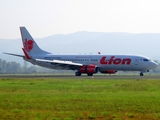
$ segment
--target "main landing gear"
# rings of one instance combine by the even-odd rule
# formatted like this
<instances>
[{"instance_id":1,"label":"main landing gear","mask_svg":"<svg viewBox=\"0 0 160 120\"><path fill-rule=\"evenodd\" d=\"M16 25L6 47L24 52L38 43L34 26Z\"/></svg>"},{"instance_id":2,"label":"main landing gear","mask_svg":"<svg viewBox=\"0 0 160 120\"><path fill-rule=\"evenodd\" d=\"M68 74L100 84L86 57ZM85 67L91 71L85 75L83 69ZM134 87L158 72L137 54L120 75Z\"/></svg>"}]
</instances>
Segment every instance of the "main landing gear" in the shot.
<instances>
[{"instance_id":1,"label":"main landing gear","mask_svg":"<svg viewBox=\"0 0 160 120\"><path fill-rule=\"evenodd\" d=\"M93 74L91 73L87 73L88 76L93 76Z\"/></svg>"},{"instance_id":2,"label":"main landing gear","mask_svg":"<svg viewBox=\"0 0 160 120\"><path fill-rule=\"evenodd\" d=\"M78 71L76 72L75 73L76 76L81 76L81 72ZM93 76L93 73L87 73L88 76Z\"/></svg>"},{"instance_id":3,"label":"main landing gear","mask_svg":"<svg viewBox=\"0 0 160 120\"><path fill-rule=\"evenodd\" d=\"M140 76L143 76L143 73L141 71Z\"/></svg>"},{"instance_id":4,"label":"main landing gear","mask_svg":"<svg viewBox=\"0 0 160 120\"><path fill-rule=\"evenodd\" d=\"M75 72L76 77L77 76L81 76L81 73L77 71L78 72Z\"/></svg>"}]
</instances>

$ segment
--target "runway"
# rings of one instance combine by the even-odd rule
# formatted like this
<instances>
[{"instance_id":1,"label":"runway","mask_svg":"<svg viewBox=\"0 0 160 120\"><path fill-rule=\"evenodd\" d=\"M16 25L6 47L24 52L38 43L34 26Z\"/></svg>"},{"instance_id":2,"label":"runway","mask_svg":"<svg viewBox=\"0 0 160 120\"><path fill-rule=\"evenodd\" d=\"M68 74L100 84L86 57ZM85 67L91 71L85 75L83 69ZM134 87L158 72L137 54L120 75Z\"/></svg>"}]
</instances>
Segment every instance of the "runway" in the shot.
<instances>
[{"instance_id":1,"label":"runway","mask_svg":"<svg viewBox=\"0 0 160 120\"><path fill-rule=\"evenodd\" d=\"M99 79L138 79L136 80L141 79L159 79L160 81L160 75L146 75L142 76L136 75L98 75L90 76L84 75L80 76L70 75L19 75L21 74L17 75L18 74L14 75L13 74L11 75L5 75L1 74L0 77L1 78L57 78L74 79L72 78L77 79L75 78L80 79L88 79L86 78L91 79L91 78L94 79L92 78Z\"/></svg>"}]
</instances>

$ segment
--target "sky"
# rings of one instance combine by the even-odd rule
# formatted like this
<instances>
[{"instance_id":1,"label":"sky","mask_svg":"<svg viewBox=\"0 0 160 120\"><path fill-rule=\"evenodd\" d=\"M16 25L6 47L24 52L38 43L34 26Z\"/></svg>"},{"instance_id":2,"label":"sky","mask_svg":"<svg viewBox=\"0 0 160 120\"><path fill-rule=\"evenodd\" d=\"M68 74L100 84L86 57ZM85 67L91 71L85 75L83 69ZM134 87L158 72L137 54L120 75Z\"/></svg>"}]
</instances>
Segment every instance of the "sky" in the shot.
<instances>
[{"instance_id":1,"label":"sky","mask_svg":"<svg viewBox=\"0 0 160 120\"><path fill-rule=\"evenodd\" d=\"M24 26L27 28L34 38L40 38L56 34L68 34L73 33L78 31L101 32L116 32L139 33L160 33L160 0L0 0L0 38L7 39L13 39L20 38L20 34L19 29L20 26Z\"/></svg>"}]
</instances>

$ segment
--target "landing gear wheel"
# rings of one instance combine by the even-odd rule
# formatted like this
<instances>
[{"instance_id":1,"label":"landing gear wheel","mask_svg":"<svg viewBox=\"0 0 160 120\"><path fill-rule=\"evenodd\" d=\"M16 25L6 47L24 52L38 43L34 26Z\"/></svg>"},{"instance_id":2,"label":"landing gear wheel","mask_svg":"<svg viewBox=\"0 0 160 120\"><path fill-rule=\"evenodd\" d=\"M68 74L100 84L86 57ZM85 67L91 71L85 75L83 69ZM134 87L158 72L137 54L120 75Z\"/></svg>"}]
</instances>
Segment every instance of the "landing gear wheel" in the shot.
<instances>
[{"instance_id":1,"label":"landing gear wheel","mask_svg":"<svg viewBox=\"0 0 160 120\"><path fill-rule=\"evenodd\" d=\"M76 77L77 76L81 76L81 73L77 71L78 72L75 72Z\"/></svg>"},{"instance_id":2,"label":"landing gear wheel","mask_svg":"<svg viewBox=\"0 0 160 120\"><path fill-rule=\"evenodd\" d=\"M91 73L87 73L88 76L93 76L93 74Z\"/></svg>"},{"instance_id":3,"label":"landing gear wheel","mask_svg":"<svg viewBox=\"0 0 160 120\"><path fill-rule=\"evenodd\" d=\"M143 76L143 73L141 71L140 76Z\"/></svg>"}]
</instances>

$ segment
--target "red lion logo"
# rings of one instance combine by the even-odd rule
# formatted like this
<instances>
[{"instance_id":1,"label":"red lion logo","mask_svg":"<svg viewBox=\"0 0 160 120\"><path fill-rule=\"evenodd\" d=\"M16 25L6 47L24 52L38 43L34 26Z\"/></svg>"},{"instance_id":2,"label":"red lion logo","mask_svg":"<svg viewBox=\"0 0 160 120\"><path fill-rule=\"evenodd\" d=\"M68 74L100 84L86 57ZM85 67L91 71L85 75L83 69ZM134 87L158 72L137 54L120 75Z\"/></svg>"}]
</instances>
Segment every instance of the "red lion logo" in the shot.
<instances>
[{"instance_id":1,"label":"red lion logo","mask_svg":"<svg viewBox=\"0 0 160 120\"><path fill-rule=\"evenodd\" d=\"M24 42L24 49L28 52L29 52L33 49L33 45L34 41L33 40L29 40L25 39Z\"/></svg>"}]
</instances>

